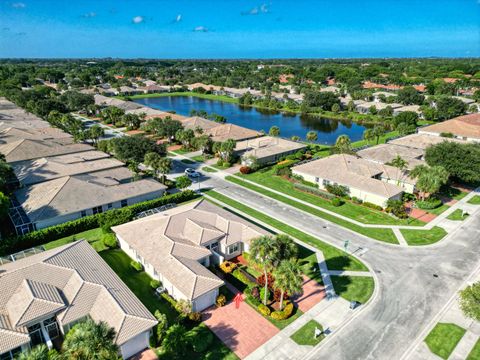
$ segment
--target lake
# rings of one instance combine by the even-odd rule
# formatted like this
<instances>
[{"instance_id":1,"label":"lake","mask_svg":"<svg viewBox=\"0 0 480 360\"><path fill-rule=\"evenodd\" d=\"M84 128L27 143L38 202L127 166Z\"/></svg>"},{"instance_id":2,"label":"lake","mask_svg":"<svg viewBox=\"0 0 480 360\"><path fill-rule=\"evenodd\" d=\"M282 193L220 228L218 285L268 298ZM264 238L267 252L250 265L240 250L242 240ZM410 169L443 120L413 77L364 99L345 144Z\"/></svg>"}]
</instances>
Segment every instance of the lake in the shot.
<instances>
[{"instance_id":1,"label":"lake","mask_svg":"<svg viewBox=\"0 0 480 360\"><path fill-rule=\"evenodd\" d=\"M277 125L280 129L280 136L286 138L290 138L295 135L305 139L307 133L312 130L318 132L318 138L317 143L322 144L334 144L338 136L345 134L349 136L352 141L361 140L365 127L349 121L340 121L317 117L294 114L287 114L279 112L239 106L235 104L218 101L204 99L188 96L167 96L163 97L136 99L136 103L160 110L165 111L174 111L179 115L189 116L191 110L203 110L210 114L215 113L224 116L227 120L227 122L259 131L264 130L267 134L271 126Z\"/></svg>"}]
</instances>

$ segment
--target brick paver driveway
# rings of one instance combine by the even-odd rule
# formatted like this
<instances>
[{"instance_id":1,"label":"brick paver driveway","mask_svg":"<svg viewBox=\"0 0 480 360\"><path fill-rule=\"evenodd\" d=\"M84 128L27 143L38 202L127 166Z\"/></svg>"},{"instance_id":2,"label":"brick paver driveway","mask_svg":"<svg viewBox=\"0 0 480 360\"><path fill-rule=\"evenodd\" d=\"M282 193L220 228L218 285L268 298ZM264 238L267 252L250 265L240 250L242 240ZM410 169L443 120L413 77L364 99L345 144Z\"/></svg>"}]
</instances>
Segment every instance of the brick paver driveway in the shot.
<instances>
[{"instance_id":1,"label":"brick paver driveway","mask_svg":"<svg viewBox=\"0 0 480 360\"><path fill-rule=\"evenodd\" d=\"M213 307L204 311L203 316L204 322L237 356L243 359L280 331L278 329L254 310L247 304L242 302L238 310L235 306L235 302L231 302L225 306L220 308Z\"/></svg>"},{"instance_id":2,"label":"brick paver driveway","mask_svg":"<svg viewBox=\"0 0 480 360\"><path fill-rule=\"evenodd\" d=\"M318 284L316 281L311 279L304 275L303 274L304 281L302 286L303 292L299 295L293 298L295 303L302 312L305 312L309 310L318 303L326 297L325 291L323 286Z\"/></svg>"}]
</instances>

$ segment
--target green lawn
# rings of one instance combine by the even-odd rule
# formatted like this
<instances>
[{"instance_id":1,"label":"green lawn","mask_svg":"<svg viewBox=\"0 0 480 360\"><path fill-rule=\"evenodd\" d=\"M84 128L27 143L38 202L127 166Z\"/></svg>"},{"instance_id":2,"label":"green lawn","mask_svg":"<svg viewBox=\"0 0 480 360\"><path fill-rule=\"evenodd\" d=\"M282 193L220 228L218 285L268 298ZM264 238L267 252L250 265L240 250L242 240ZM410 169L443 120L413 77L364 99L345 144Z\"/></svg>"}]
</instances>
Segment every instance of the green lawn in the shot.
<instances>
[{"instance_id":1,"label":"green lawn","mask_svg":"<svg viewBox=\"0 0 480 360\"><path fill-rule=\"evenodd\" d=\"M445 211L449 208L450 208L450 206L443 204L437 208L433 209L425 210L428 212L432 214L439 215Z\"/></svg>"},{"instance_id":2,"label":"green lawn","mask_svg":"<svg viewBox=\"0 0 480 360\"><path fill-rule=\"evenodd\" d=\"M214 168L208 166L204 166L206 167L201 168L201 170L206 172L213 173L218 172L218 170Z\"/></svg>"},{"instance_id":3,"label":"green lawn","mask_svg":"<svg viewBox=\"0 0 480 360\"><path fill-rule=\"evenodd\" d=\"M316 281L322 285L323 281L319 270L318 261L316 255L316 253L304 247L299 245L298 248L298 258L302 268L303 273L311 279Z\"/></svg>"},{"instance_id":4,"label":"green lawn","mask_svg":"<svg viewBox=\"0 0 480 360\"><path fill-rule=\"evenodd\" d=\"M328 268L334 270L368 271L368 268L357 259L330 245L318 239L292 227L287 225L280 221L270 217L259 211L253 209L229 198L212 190L210 190L205 192L205 194L226 204L242 212L251 216L268 225L293 237L317 248L322 251L326 260Z\"/></svg>"},{"instance_id":5,"label":"green lawn","mask_svg":"<svg viewBox=\"0 0 480 360\"><path fill-rule=\"evenodd\" d=\"M480 360L480 338L476 343L474 347L471 351L466 360Z\"/></svg>"},{"instance_id":6,"label":"green lawn","mask_svg":"<svg viewBox=\"0 0 480 360\"><path fill-rule=\"evenodd\" d=\"M229 168L233 165L227 166L223 166L222 164L222 166L215 164L211 165L211 166L218 170L224 170Z\"/></svg>"},{"instance_id":7,"label":"green lawn","mask_svg":"<svg viewBox=\"0 0 480 360\"><path fill-rule=\"evenodd\" d=\"M442 187L442 188L438 194L439 195L449 198L457 200L461 200L463 198L468 194L467 192L463 192L458 189L449 186L447 187Z\"/></svg>"},{"instance_id":8,"label":"green lawn","mask_svg":"<svg viewBox=\"0 0 480 360\"><path fill-rule=\"evenodd\" d=\"M373 293L374 287L374 281L373 277L363 276L331 276L331 278L336 294L349 301L356 301L362 304L366 303Z\"/></svg>"},{"instance_id":9,"label":"green lawn","mask_svg":"<svg viewBox=\"0 0 480 360\"><path fill-rule=\"evenodd\" d=\"M463 212L463 210L459 209L457 209L449 215L448 214L447 219L457 221L462 221L468 217L470 215L467 213L462 216Z\"/></svg>"},{"instance_id":10,"label":"green lawn","mask_svg":"<svg viewBox=\"0 0 480 360\"><path fill-rule=\"evenodd\" d=\"M147 94L129 96L129 98L133 100L137 99L146 98L166 97L183 96L190 96L204 99L220 101L232 103L238 103L238 99L233 98L228 96L215 95L211 94L202 94L194 92L173 92L171 93Z\"/></svg>"},{"instance_id":11,"label":"green lawn","mask_svg":"<svg viewBox=\"0 0 480 360\"><path fill-rule=\"evenodd\" d=\"M480 195L476 195L472 197L468 202L469 204L480 205Z\"/></svg>"},{"instance_id":12,"label":"green lawn","mask_svg":"<svg viewBox=\"0 0 480 360\"><path fill-rule=\"evenodd\" d=\"M444 359L448 359L458 343L466 332L466 330L454 324L448 323L438 323L427 336L424 340L431 352Z\"/></svg>"},{"instance_id":13,"label":"green lawn","mask_svg":"<svg viewBox=\"0 0 480 360\"><path fill-rule=\"evenodd\" d=\"M424 223L414 219L396 219L385 213L352 203L347 201L343 206L336 207L328 200L315 195L311 194L295 189L292 183L281 177L274 175L272 169L266 168L251 174L235 174L241 177L285 194L339 214L362 223L369 224L392 225L406 225L423 226ZM232 181L239 180L228 176L227 180Z\"/></svg>"},{"instance_id":14,"label":"green lawn","mask_svg":"<svg viewBox=\"0 0 480 360\"><path fill-rule=\"evenodd\" d=\"M344 220L307 205L301 203L278 194L251 184L231 176L227 176L225 179L232 182L287 204L336 224L344 227L373 239L390 243L398 244L398 240L391 229L383 228L368 228L354 224L346 220ZM309 195L299 191L297 192L303 195ZM364 208L367 213L370 209ZM347 204L345 204L340 207L347 206ZM293 194L288 195L297 196Z\"/></svg>"},{"instance_id":15,"label":"green lawn","mask_svg":"<svg viewBox=\"0 0 480 360\"><path fill-rule=\"evenodd\" d=\"M324 333L315 338L315 329L317 328L323 332L323 327L319 323L314 320L311 320L293 334L291 335L291 339L299 345L307 345L314 346L321 342L325 337Z\"/></svg>"},{"instance_id":16,"label":"green lawn","mask_svg":"<svg viewBox=\"0 0 480 360\"><path fill-rule=\"evenodd\" d=\"M43 245L47 251L48 250L70 243L74 241L84 239L88 241L97 252L108 249L103 243L102 238L103 234L100 228L89 230L70 236L59 239Z\"/></svg>"},{"instance_id":17,"label":"green lawn","mask_svg":"<svg viewBox=\"0 0 480 360\"><path fill-rule=\"evenodd\" d=\"M444 229L436 226L429 230L420 230L402 229L400 230L404 237L407 243L414 246L419 245L426 245L434 243L439 241L445 237L447 233Z\"/></svg>"},{"instance_id":18,"label":"green lawn","mask_svg":"<svg viewBox=\"0 0 480 360\"><path fill-rule=\"evenodd\" d=\"M173 150L169 151L177 155L184 155L189 153L193 151L189 150L188 150L182 148L175 150Z\"/></svg>"},{"instance_id":19,"label":"green lawn","mask_svg":"<svg viewBox=\"0 0 480 360\"><path fill-rule=\"evenodd\" d=\"M201 155L196 155L198 156L194 156L189 159L191 159L197 162L203 163L205 160L203 156Z\"/></svg>"},{"instance_id":20,"label":"green lawn","mask_svg":"<svg viewBox=\"0 0 480 360\"><path fill-rule=\"evenodd\" d=\"M361 147L367 145L373 146L377 145L376 139L375 141L358 140L360 141L353 142L352 144L352 148L356 148ZM399 135L397 131L393 131L387 133L379 138L378 144L384 144L386 141L388 139Z\"/></svg>"}]
</instances>

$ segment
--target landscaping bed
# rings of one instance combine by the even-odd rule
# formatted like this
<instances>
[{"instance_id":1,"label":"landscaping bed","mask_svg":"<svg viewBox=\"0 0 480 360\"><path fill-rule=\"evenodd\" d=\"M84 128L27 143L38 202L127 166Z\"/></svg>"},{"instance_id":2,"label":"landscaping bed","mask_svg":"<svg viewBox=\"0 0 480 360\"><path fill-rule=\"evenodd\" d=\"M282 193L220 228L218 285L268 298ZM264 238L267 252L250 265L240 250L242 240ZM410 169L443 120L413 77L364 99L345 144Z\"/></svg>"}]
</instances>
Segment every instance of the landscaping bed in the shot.
<instances>
[{"instance_id":1,"label":"landscaping bed","mask_svg":"<svg viewBox=\"0 0 480 360\"><path fill-rule=\"evenodd\" d=\"M466 330L462 328L457 325L450 323L438 323L432 330L424 340L431 352L443 359L448 359L451 354L459 342L465 334Z\"/></svg>"}]
</instances>

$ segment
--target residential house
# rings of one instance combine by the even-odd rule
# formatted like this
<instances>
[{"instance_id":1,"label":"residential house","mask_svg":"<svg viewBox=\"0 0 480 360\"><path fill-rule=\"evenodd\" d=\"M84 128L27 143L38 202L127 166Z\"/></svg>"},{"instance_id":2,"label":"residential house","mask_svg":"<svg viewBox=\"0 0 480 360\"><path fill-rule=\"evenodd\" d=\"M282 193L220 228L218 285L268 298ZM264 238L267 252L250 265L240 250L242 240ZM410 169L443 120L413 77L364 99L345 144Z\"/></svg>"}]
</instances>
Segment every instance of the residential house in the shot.
<instances>
[{"instance_id":1,"label":"residential house","mask_svg":"<svg viewBox=\"0 0 480 360\"><path fill-rule=\"evenodd\" d=\"M418 132L421 134L427 134L436 136L440 136L443 134L453 134L457 138L468 141L480 142L480 113L474 113L461 116L455 118L431 125L425 127L419 128Z\"/></svg>"},{"instance_id":2,"label":"residential house","mask_svg":"<svg viewBox=\"0 0 480 360\"><path fill-rule=\"evenodd\" d=\"M42 158L31 160L22 161L14 163L12 167L18 181L21 186L27 186L63 177L88 173L92 173L98 171L112 169L124 166L122 162L105 153L97 151L87 151L83 152Z\"/></svg>"},{"instance_id":3,"label":"residential house","mask_svg":"<svg viewBox=\"0 0 480 360\"><path fill-rule=\"evenodd\" d=\"M31 129L46 128L51 127L49 123L32 114L27 112L19 107L13 103L9 101L4 98L0 97L0 128L3 129L12 127L22 129Z\"/></svg>"},{"instance_id":4,"label":"residential house","mask_svg":"<svg viewBox=\"0 0 480 360\"><path fill-rule=\"evenodd\" d=\"M248 251L251 240L267 233L266 231L238 216L206 201L202 200L183 205L121 225L112 228L122 249L133 259L141 263L148 274L153 278L160 281L168 293L176 300L185 300L191 303L193 311L201 311L215 304L220 287L225 283L207 268L212 264L218 264L239 255L244 251Z\"/></svg>"},{"instance_id":5,"label":"residential house","mask_svg":"<svg viewBox=\"0 0 480 360\"><path fill-rule=\"evenodd\" d=\"M393 160L399 156L400 157L407 162L407 169L411 170L418 165L423 165L426 163L423 159L424 151L420 149L388 143L366 148L357 152L356 155L364 159L381 164L389 164Z\"/></svg>"},{"instance_id":6,"label":"residential house","mask_svg":"<svg viewBox=\"0 0 480 360\"><path fill-rule=\"evenodd\" d=\"M160 197L164 194L167 187L150 178L134 181L134 174L125 167L119 167L112 169L83 174L66 176L24 187L14 192L9 214L18 234L21 234L74 220L88 215L92 215L112 209L119 208Z\"/></svg>"},{"instance_id":7,"label":"residential house","mask_svg":"<svg viewBox=\"0 0 480 360\"><path fill-rule=\"evenodd\" d=\"M392 108L394 112L394 110L403 106L404 105L393 103L391 104L372 101L373 102L362 102L358 103L358 101L354 101L356 111L365 114L370 113L370 109L373 107L378 111L385 109L388 107Z\"/></svg>"},{"instance_id":8,"label":"residential house","mask_svg":"<svg viewBox=\"0 0 480 360\"><path fill-rule=\"evenodd\" d=\"M76 324L89 318L97 322L105 322L116 331L115 341L119 348L119 354L123 359L127 359L149 347L149 339L152 328L158 323L155 318L89 244L85 241L78 241L47 251L38 253L22 259L0 265L0 341L0 360L13 360L20 353L41 344L45 344L50 348L61 343L66 333Z\"/></svg>"},{"instance_id":9,"label":"residential house","mask_svg":"<svg viewBox=\"0 0 480 360\"><path fill-rule=\"evenodd\" d=\"M237 142L235 150L236 154L241 155L243 164L248 166L248 158L252 156L255 157L260 165L265 165L274 163L278 161L282 158L288 155L293 154L299 151L303 151L307 148L305 144L277 137L265 136Z\"/></svg>"},{"instance_id":10,"label":"residential house","mask_svg":"<svg viewBox=\"0 0 480 360\"><path fill-rule=\"evenodd\" d=\"M71 135L57 128L48 127L46 128L19 128L9 127L0 130L0 144L6 144L14 142L22 139L37 140L56 140L61 139L62 142L69 143L73 143L73 139Z\"/></svg>"},{"instance_id":11,"label":"residential house","mask_svg":"<svg viewBox=\"0 0 480 360\"><path fill-rule=\"evenodd\" d=\"M307 181L318 184L319 189L326 190L327 185L340 185L346 187L349 196L358 198L365 202L369 202L385 208L388 200L400 200L404 192L413 193L415 189L415 181L407 176L404 172L394 167L374 162L351 155L343 154L337 154L328 157L312 161L292 168L292 174L301 176Z\"/></svg>"},{"instance_id":12,"label":"residential house","mask_svg":"<svg viewBox=\"0 0 480 360\"><path fill-rule=\"evenodd\" d=\"M200 117L195 116L188 118L183 118L181 121L185 129L190 129L196 131L197 129L201 129L203 134L210 136L214 142L223 142L229 139L232 139L236 141L240 141L248 139L252 139L262 135L257 131L242 127L234 124L226 123L220 123Z\"/></svg>"},{"instance_id":13,"label":"residential house","mask_svg":"<svg viewBox=\"0 0 480 360\"><path fill-rule=\"evenodd\" d=\"M459 143L467 143L464 141L459 139L442 137L423 133L415 133L417 134L412 134L402 137L395 139L387 141L390 144L398 145L410 148L425 150L430 146L438 144L447 141L453 141Z\"/></svg>"}]
</instances>

